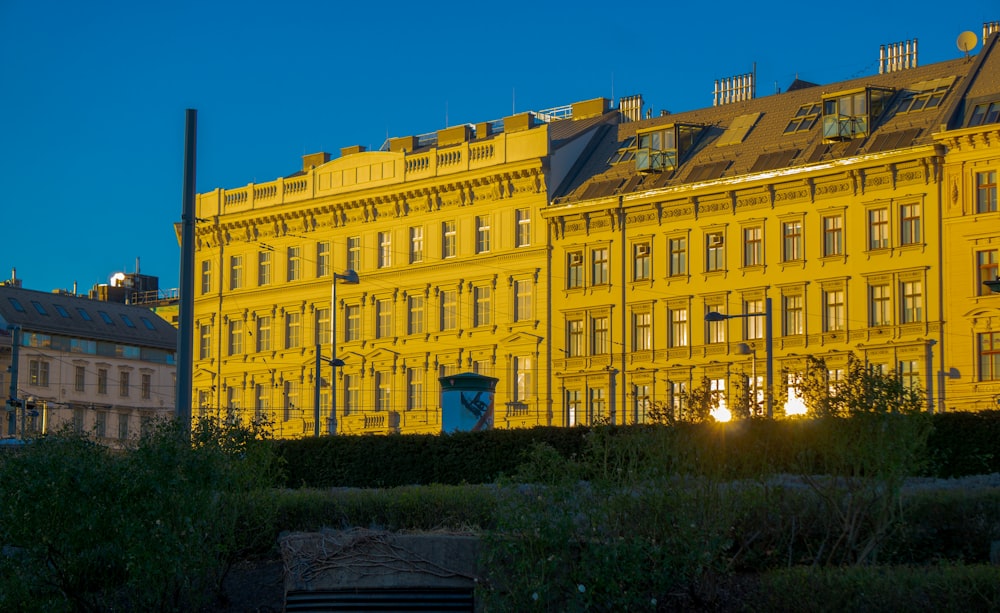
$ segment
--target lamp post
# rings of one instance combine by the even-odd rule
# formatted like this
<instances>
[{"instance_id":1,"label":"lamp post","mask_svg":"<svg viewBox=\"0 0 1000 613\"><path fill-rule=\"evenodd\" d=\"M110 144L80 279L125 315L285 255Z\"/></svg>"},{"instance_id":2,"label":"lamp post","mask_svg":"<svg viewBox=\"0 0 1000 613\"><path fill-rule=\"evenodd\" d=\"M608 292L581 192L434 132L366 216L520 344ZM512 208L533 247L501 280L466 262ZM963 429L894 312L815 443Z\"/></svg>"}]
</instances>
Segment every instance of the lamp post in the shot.
<instances>
[{"instance_id":1,"label":"lamp post","mask_svg":"<svg viewBox=\"0 0 1000 613\"><path fill-rule=\"evenodd\" d=\"M338 281L348 284L356 285L360 282L356 271L349 269L342 274L334 273L331 294L331 357L329 361L331 365L331 412L329 426L329 434L336 434L337 429L336 412L337 401L336 396L336 367L345 365L343 361L337 358L337 297L337 289Z\"/></svg>"},{"instance_id":2,"label":"lamp post","mask_svg":"<svg viewBox=\"0 0 1000 613\"><path fill-rule=\"evenodd\" d=\"M985 285L993 293L1000 293L1000 278L991 280L983 281L983 285Z\"/></svg>"},{"instance_id":3,"label":"lamp post","mask_svg":"<svg viewBox=\"0 0 1000 613\"><path fill-rule=\"evenodd\" d=\"M725 314L713 311L705 314L705 322L717 322L735 318L765 317L765 329L766 383L765 396L766 414L768 419L773 419L773 406L772 401L773 389L773 343L772 320L772 302L769 296L765 301L765 311L761 313Z\"/></svg>"}]
</instances>

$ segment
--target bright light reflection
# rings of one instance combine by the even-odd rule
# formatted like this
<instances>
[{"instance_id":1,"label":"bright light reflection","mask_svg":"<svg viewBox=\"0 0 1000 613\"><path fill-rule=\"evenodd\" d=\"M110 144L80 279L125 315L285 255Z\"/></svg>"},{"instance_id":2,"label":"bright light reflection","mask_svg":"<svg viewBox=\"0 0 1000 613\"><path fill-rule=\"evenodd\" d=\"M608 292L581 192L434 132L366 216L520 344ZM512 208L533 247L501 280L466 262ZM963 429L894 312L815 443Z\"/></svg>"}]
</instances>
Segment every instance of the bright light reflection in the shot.
<instances>
[{"instance_id":1,"label":"bright light reflection","mask_svg":"<svg viewBox=\"0 0 1000 613\"><path fill-rule=\"evenodd\" d=\"M790 416L797 415L805 415L807 412L807 408L803 399L796 388L789 388L788 397L785 407L785 413Z\"/></svg>"},{"instance_id":2,"label":"bright light reflection","mask_svg":"<svg viewBox=\"0 0 1000 613\"><path fill-rule=\"evenodd\" d=\"M719 400L718 406L714 409L710 411L710 415L718 422L729 422L732 418L732 413L726 406L725 398Z\"/></svg>"}]
</instances>

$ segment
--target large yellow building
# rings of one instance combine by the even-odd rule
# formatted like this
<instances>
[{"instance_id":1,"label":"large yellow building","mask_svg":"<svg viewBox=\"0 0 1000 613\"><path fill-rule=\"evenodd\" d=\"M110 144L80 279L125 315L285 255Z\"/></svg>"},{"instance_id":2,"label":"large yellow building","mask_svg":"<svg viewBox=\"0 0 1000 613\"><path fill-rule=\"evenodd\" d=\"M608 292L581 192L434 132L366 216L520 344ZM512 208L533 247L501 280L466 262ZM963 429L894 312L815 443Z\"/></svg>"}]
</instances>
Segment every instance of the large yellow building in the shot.
<instances>
[{"instance_id":1,"label":"large yellow building","mask_svg":"<svg viewBox=\"0 0 1000 613\"><path fill-rule=\"evenodd\" d=\"M643 421L652 405L677 407L686 393L705 384L732 406L734 391L745 390L764 413L767 379L772 378L773 413L781 414L809 355L825 357L832 376L839 376L850 352L899 375L926 393L929 411L992 407L1000 390L1000 296L989 295L981 281L996 277L1000 232L995 173L1000 163L1000 54L995 33L975 56L919 67L908 45L885 58L878 74L820 87L797 80L785 93L756 99L751 76L719 95L713 107L675 114L644 112L642 97L623 98L615 110L603 99L390 141L379 152L347 147L335 161L325 154L305 156L302 171L277 181L200 194L197 205L194 412L231 412L273 420L277 435L441 431L438 376L469 371L499 378L495 406L497 427ZM324 360L332 356L345 362L337 369Z\"/></svg>"}]
</instances>

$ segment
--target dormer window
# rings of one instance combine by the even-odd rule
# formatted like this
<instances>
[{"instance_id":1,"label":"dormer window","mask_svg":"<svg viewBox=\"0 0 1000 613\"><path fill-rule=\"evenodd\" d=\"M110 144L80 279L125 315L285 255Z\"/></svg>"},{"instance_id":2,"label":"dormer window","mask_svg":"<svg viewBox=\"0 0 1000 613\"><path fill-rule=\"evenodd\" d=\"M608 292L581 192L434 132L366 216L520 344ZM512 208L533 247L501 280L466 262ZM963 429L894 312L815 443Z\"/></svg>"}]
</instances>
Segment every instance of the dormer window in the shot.
<instances>
[{"instance_id":1,"label":"dormer window","mask_svg":"<svg viewBox=\"0 0 1000 613\"><path fill-rule=\"evenodd\" d=\"M800 107L784 130L785 134L809 130L813 127L820 115L821 107L820 103L810 103Z\"/></svg>"},{"instance_id":2,"label":"dormer window","mask_svg":"<svg viewBox=\"0 0 1000 613\"><path fill-rule=\"evenodd\" d=\"M922 82L914 85L910 90L902 92L897 108L896 113L910 113L939 107L954 80L953 76L928 82Z\"/></svg>"},{"instance_id":3,"label":"dormer window","mask_svg":"<svg viewBox=\"0 0 1000 613\"><path fill-rule=\"evenodd\" d=\"M637 133L637 147L635 155L636 171L653 172L671 171L677 168L680 158L691 149L702 129L700 125L675 124Z\"/></svg>"},{"instance_id":4,"label":"dormer window","mask_svg":"<svg viewBox=\"0 0 1000 613\"><path fill-rule=\"evenodd\" d=\"M823 98L823 138L829 141L842 141L867 136L871 132L874 121L879 117L893 93L891 89L871 88L828 96Z\"/></svg>"},{"instance_id":5,"label":"dormer window","mask_svg":"<svg viewBox=\"0 0 1000 613\"><path fill-rule=\"evenodd\" d=\"M990 102L988 103L979 104L974 107L968 126L977 126L1000 122L1000 102Z\"/></svg>"}]
</instances>

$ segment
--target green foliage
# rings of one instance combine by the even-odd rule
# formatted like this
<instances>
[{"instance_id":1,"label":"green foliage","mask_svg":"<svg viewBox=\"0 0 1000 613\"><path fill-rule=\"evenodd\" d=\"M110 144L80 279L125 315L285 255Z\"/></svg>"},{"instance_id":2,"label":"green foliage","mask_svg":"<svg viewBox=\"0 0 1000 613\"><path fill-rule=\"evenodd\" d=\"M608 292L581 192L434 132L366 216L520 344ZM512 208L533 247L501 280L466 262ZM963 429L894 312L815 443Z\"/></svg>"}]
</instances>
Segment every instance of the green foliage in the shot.
<instances>
[{"instance_id":1,"label":"green foliage","mask_svg":"<svg viewBox=\"0 0 1000 613\"><path fill-rule=\"evenodd\" d=\"M843 377L831 382L825 359L807 355L807 366L799 381L799 390L811 414L815 416L841 416L857 413L917 413L926 406L922 389L907 386L895 370L886 374L850 353Z\"/></svg>"},{"instance_id":2,"label":"green foliage","mask_svg":"<svg viewBox=\"0 0 1000 613\"><path fill-rule=\"evenodd\" d=\"M269 446L262 439L267 433L256 426L244 428L207 420L195 424L189 441L175 422L164 422L129 451L116 452L95 444L85 437L67 432L41 438L0 465L0 542L16 553L0 562L5 567L0 582L0 610L195 610L214 597L230 564L272 534L276 506L273 497L264 495L276 480L279 467Z\"/></svg>"},{"instance_id":3,"label":"green foliage","mask_svg":"<svg viewBox=\"0 0 1000 613\"><path fill-rule=\"evenodd\" d=\"M987 474L1000 472L1000 411L992 410L979 412L955 412L936 414L934 418L934 428L929 438L930 460L928 474L949 478L967 475Z\"/></svg>"}]
</instances>

